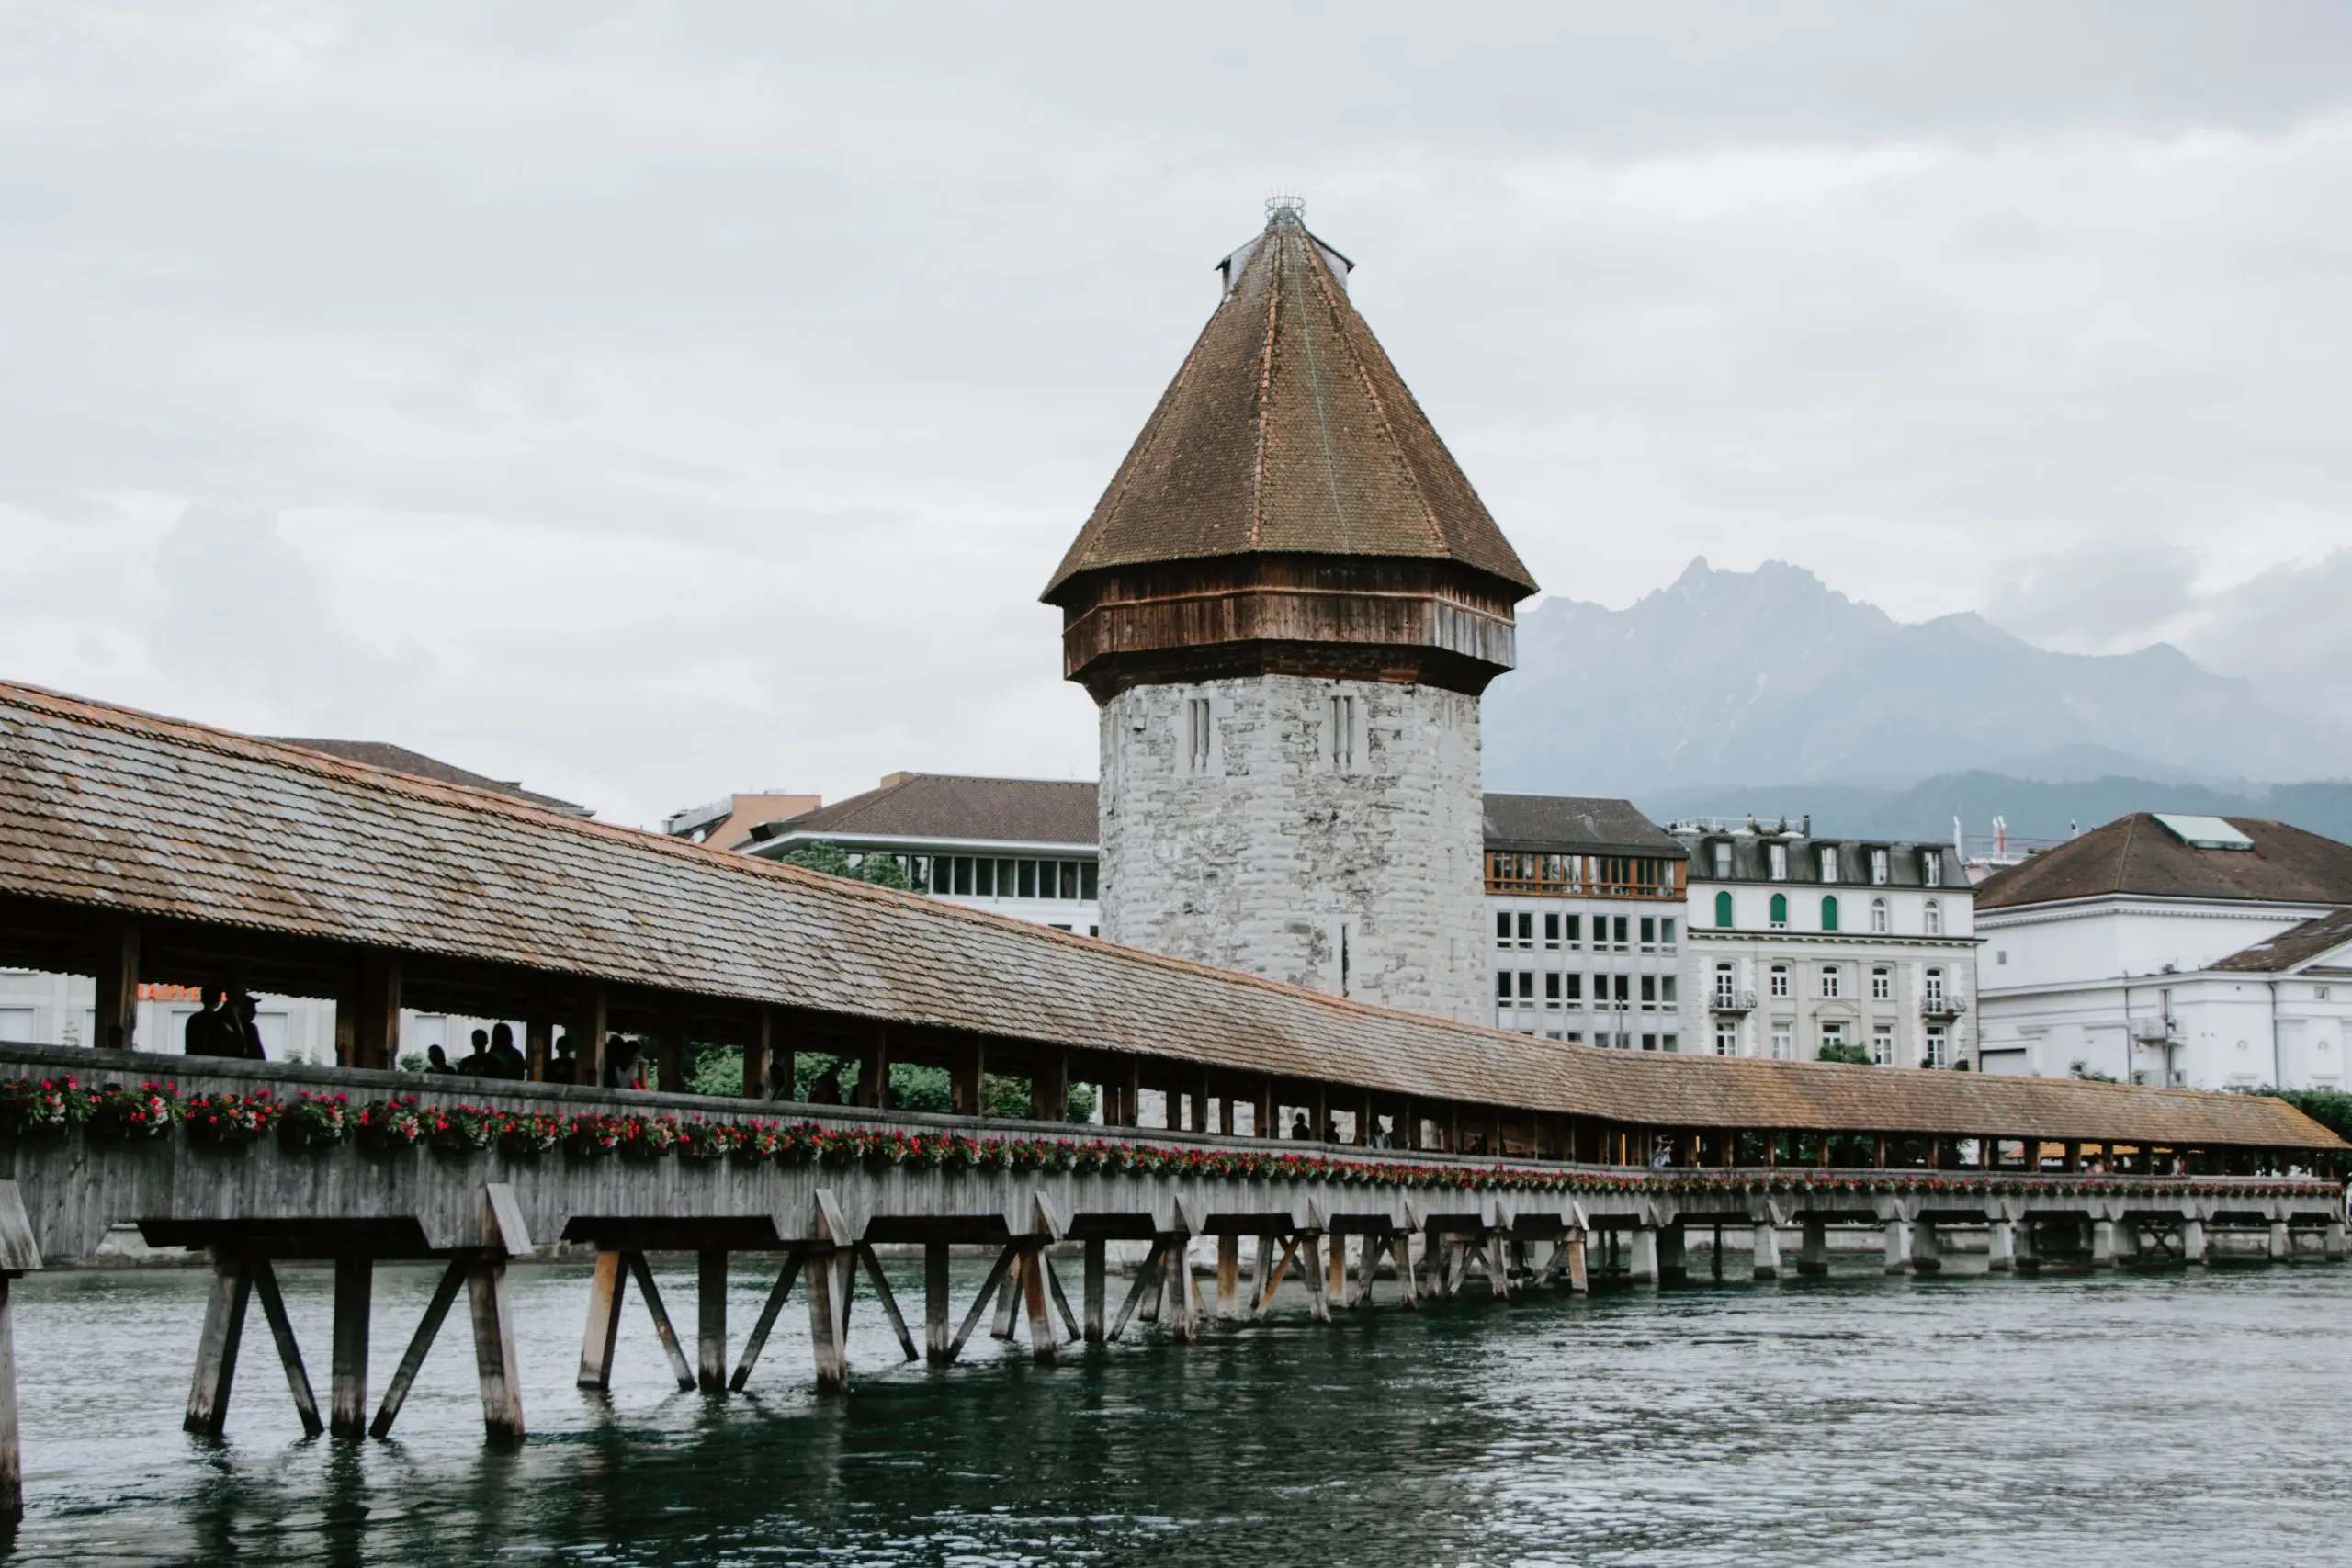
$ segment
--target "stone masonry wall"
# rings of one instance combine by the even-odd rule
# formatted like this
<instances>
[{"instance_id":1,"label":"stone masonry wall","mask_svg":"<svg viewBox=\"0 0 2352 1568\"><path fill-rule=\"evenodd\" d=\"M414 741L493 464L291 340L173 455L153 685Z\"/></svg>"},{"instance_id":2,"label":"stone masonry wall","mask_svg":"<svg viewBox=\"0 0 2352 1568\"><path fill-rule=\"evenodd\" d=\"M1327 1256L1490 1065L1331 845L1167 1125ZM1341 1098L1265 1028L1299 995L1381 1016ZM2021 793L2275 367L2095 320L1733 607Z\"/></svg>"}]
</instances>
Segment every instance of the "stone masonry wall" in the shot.
<instances>
[{"instance_id":1,"label":"stone masonry wall","mask_svg":"<svg viewBox=\"0 0 2352 1568\"><path fill-rule=\"evenodd\" d=\"M1483 816L1478 699L1434 687L1268 676L1188 685L1136 686L1102 710L1102 934L1114 942L1409 1010L1476 1022L1490 1018L1490 983L1483 946ZM1353 734L1335 750L1334 697L1351 700ZM1194 702L1206 699L1209 725L1205 755L1196 744Z\"/></svg>"}]
</instances>

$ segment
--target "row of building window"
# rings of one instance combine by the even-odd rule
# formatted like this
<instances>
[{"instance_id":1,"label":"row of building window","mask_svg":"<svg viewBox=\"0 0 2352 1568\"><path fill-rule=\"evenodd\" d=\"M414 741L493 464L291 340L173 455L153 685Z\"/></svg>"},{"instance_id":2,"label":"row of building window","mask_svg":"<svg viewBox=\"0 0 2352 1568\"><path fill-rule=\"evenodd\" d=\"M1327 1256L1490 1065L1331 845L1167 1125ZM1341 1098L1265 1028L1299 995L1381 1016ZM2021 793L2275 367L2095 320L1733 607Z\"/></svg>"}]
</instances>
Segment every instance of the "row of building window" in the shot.
<instances>
[{"instance_id":1,"label":"row of building window","mask_svg":"<svg viewBox=\"0 0 2352 1568\"><path fill-rule=\"evenodd\" d=\"M1593 1032L1590 1043L1599 1047L1630 1050L1677 1052L1680 1050L1679 1034L1675 1032L1625 1032L1603 1031ZM1523 1025L1519 1032L1552 1040L1581 1044L1587 1042L1585 1032L1556 1029L1538 1030Z\"/></svg>"},{"instance_id":2,"label":"row of building window","mask_svg":"<svg viewBox=\"0 0 2352 1568\"><path fill-rule=\"evenodd\" d=\"M1496 917L1496 945L1498 950L1531 950L1540 946L1546 950L1577 950L1583 946L1585 918L1576 913L1544 913L1540 917L1530 911L1498 911ZM1675 918L1594 915L1590 919L1591 951L1630 952L1637 935L1640 952L1675 952L1678 922Z\"/></svg>"},{"instance_id":3,"label":"row of building window","mask_svg":"<svg viewBox=\"0 0 2352 1568\"><path fill-rule=\"evenodd\" d=\"M1869 935L1893 935L1891 908L1885 897L1872 897L1868 909ZM1714 923L1718 929L1730 930L1736 928L1734 896L1728 891L1718 891L1714 897ZM1840 904L1838 897L1831 894L1821 898L1819 931L1834 933L1841 930ZM1769 902L1769 925L1776 931L1789 928L1789 901L1786 894L1774 893ZM1940 904L1932 898L1924 904L1922 934L1933 937L1943 935Z\"/></svg>"},{"instance_id":4,"label":"row of building window","mask_svg":"<svg viewBox=\"0 0 2352 1568\"><path fill-rule=\"evenodd\" d=\"M1496 973L1496 995L1498 1008L1535 1009L1539 1001L1546 1009L1586 1005L1586 976L1580 973L1519 970ZM1671 1010L1678 1006L1678 976L1651 975L1640 976L1595 974L1591 977L1590 1000L1594 1007L1638 1007L1642 1010Z\"/></svg>"},{"instance_id":5,"label":"row of building window","mask_svg":"<svg viewBox=\"0 0 2352 1568\"><path fill-rule=\"evenodd\" d=\"M1950 1066L1950 1036L1941 1025L1930 1025L1924 1032L1923 1061L1929 1067ZM1896 1041L1894 1027L1887 1022L1872 1026L1870 1053L1874 1065L1890 1066L1895 1061ZM1792 1022L1776 1022L1769 1031L1769 1053L1774 1060L1795 1060L1795 1032ZM1823 1021L1818 1027L1820 1047L1841 1047L1849 1043L1844 1021ZM1739 1055L1739 1039L1736 1025L1720 1025L1714 1032L1714 1051L1719 1055Z\"/></svg>"},{"instance_id":6,"label":"row of building window","mask_svg":"<svg viewBox=\"0 0 2352 1568\"><path fill-rule=\"evenodd\" d=\"M1846 863L1839 845L1820 845L1815 852L1818 881L1836 884L1845 880ZM1892 882L1891 851L1880 846L1867 851L1867 875L1871 886L1886 886ZM1791 866L1789 846L1781 842L1768 845L1768 875L1771 881L1789 881ZM1919 850L1918 868L1922 886L1934 886L1940 885L1941 852L1937 849ZM1718 840L1713 846L1713 873L1718 879L1728 880L1734 876L1733 845Z\"/></svg>"},{"instance_id":7,"label":"row of building window","mask_svg":"<svg viewBox=\"0 0 2352 1568\"><path fill-rule=\"evenodd\" d=\"M1685 887L1685 862L1662 857L1490 852L1487 855L1487 889L1490 894L1554 897L1680 897Z\"/></svg>"},{"instance_id":8,"label":"row of building window","mask_svg":"<svg viewBox=\"0 0 2352 1568\"><path fill-rule=\"evenodd\" d=\"M901 857L912 887L942 896L1030 899L1095 900L1099 893L1098 863L1089 861L935 855Z\"/></svg>"},{"instance_id":9,"label":"row of building window","mask_svg":"<svg viewBox=\"0 0 2352 1568\"><path fill-rule=\"evenodd\" d=\"M1844 964L1826 964L1818 966L1818 995L1825 999L1837 999L1844 994ZM1731 964L1717 964L1713 977L1717 1004L1731 1007L1736 996L1736 970ZM1786 998L1792 995L1793 971L1790 964L1772 964L1768 970L1768 996ZM1945 972L1940 968L1928 968L1923 973L1922 999L1928 1006L1940 1006L1946 999ZM1887 966L1873 966L1870 972L1870 997L1873 1001L1893 999L1893 970Z\"/></svg>"}]
</instances>

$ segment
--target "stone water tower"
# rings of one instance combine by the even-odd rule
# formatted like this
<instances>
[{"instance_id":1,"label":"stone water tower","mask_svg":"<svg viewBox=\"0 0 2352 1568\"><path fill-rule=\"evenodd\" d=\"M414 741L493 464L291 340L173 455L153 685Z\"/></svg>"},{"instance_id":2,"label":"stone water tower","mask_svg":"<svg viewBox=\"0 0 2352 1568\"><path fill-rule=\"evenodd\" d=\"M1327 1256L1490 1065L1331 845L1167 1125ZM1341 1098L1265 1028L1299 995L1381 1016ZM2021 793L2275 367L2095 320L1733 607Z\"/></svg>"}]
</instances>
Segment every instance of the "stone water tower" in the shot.
<instances>
[{"instance_id":1,"label":"stone water tower","mask_svg":"<svg viewBox=\"0 0 2352 1568\"><path fill-rule=\"evenodd\" d=\"M1086 686L1101 707L1102 934L1122 943L1415 1011L1475 1021L1491 1017L1484 942L1479 694L1514 662L1514 606L1536 586L1348 298L1350 261L1306 231L1296 202L1273 202L1264 231L1219 265L1221 301L1042 596L1065 613L1065 676Z\"/></svg>"}]
</instances>

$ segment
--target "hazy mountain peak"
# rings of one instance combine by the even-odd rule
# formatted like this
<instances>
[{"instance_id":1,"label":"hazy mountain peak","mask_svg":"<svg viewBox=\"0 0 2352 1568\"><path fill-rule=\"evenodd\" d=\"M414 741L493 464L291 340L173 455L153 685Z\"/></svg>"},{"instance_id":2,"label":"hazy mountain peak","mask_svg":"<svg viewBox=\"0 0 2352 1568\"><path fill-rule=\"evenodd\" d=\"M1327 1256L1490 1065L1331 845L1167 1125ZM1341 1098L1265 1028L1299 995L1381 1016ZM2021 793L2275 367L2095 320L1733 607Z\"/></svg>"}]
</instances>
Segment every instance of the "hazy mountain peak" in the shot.
<instances>
[{"instance_id":1,"label":"hazy mountain peak","mask_svg":"<svg viewBox=\"0 0 2352 1568\"><path fill-rule=\"evenodd\" d=\"M1487 786L1499 790L1616 794L1737 783L1910 779L2080 747L2157 775L2211 771L2223 755L2233 774L2305 779L2343 770L2352 749L2267 705L2244 682L2210 674L2167 643L2113 657L2067 654L2037 648L1970 611L1907 624L1834 590L1806 568L1770 559L1749 571L1721 570L1697 556L1674 581L1622 610L1559 597L1540 603L1521 619L1519 669L1488 691L1485 728Z\"/></svg>"}]
</instances>

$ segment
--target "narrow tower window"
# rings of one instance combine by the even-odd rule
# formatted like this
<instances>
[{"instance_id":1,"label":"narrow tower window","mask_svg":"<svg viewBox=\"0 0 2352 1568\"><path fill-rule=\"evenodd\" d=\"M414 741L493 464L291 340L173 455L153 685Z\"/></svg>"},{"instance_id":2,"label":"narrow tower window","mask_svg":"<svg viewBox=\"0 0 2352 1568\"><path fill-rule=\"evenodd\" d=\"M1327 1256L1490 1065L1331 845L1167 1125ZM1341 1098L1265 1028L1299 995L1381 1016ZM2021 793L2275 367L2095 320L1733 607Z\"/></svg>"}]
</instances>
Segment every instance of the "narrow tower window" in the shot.
<instances>
[{"instance_id":1,"label":"narrow tower window","mask_svg":"<svg viewBox=\"0 0 2352 1568\"><path fill-rule=\"evenodd\" d=\"M1349 694L1334 694L1329 698L1329 761L1334 772L1345 773L1353 772L1356 764L1356 716L1357 698Z\"/></svg>"},{"instance_id":2,"label":"narrow tower window","mask_svg":"<svg viewBox=\"0 0 2352 1568\"><path fill-rule=\"evenodd\" d=\"M1189 771L1196 776L1209 772L1213 734L1210 700L1205 697L1193 697L1186 702Z\"/></svg>"}]
</instances>

